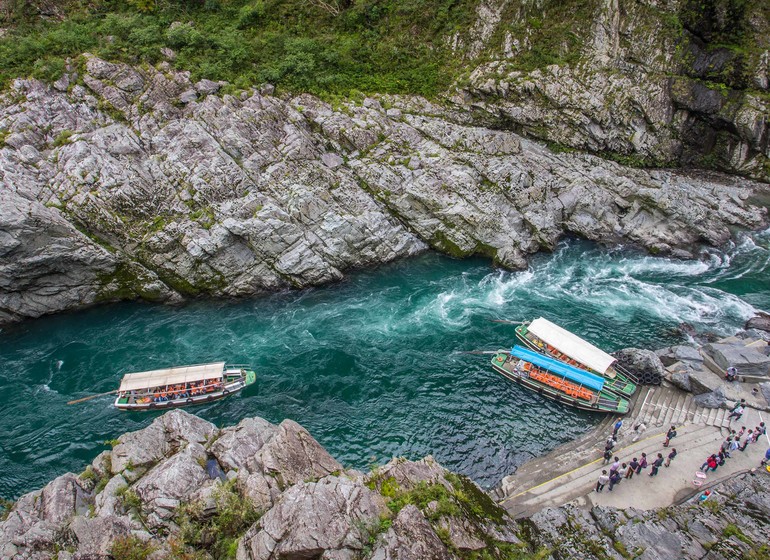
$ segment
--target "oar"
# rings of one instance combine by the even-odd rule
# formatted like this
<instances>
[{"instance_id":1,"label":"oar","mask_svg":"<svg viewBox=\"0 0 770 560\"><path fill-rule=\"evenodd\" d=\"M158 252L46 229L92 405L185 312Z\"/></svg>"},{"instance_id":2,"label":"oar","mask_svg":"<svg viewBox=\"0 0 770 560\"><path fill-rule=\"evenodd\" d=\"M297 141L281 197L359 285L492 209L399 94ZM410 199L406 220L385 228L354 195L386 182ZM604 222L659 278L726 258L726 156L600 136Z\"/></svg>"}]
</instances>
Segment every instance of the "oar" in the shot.
<instances>
[{"instance_id":1,"label":"oar","mask_svg":"<svg viewBox=\"0 0 770 560\"><path fill-rule=\"evenodd\" d=\"M108 392L97 394L90 396L70 401L67 402L68 405L70 405L90 400L99 397L114 394L120 390L113 390Z\"/></svg>"},{"instance_id":2,"label":"oar","mask_svg":"<svg viewBox=\"0 0 770 560\"><path fill-rule=\"evenodd\" d=\"M526 322L524 321L513 321L501 319L489 319L490 322L506 324L518 325L523 324Z\"/></svg>"},{"instance_id":3,"label":"oar","mask_svg":"<svg viewBox=\"0 0 770 560\"><path fill-rule=\"evenodd\" d=\"M481 350L474 350L472 351L456 351L453 353L460 354L486 355L496 354L502 351L500 350L489 351Z\"/></svg>"}]
</instances>

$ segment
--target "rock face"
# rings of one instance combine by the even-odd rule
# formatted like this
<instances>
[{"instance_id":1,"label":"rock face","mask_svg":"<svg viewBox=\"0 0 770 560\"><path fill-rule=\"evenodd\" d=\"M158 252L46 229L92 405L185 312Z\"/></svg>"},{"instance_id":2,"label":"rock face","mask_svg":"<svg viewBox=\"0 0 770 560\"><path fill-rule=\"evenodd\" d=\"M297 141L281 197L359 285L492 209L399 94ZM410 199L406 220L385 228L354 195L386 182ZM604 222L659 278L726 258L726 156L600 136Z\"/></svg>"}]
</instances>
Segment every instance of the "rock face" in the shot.
<instances>
[{"instance_id":1,"label":"rock face","mask_svg":"<svg viewBox=\"0 0 770 560\"><path fill-rule=\"evenodd\" d=\"M770 15L765 6L738 6L718 0L707 0L697 5L687 0L674 0L666 3L625 0L582 3L581 8L562 15L558 4L538 3L514 7L505 0L485 2L493 13L508 9L509 17L493 22L485 60L462 85L455 101L462 106L471 105L493 125L580 150L612 154L625 160L668 165L701 164L765 180L770 180L767 120L762 116L768 112L768 66ZM468 51L467 44L458 41L458 51Z\"/></svg>"},{"instance_id":2,"label":"rock face","mask_svg":"<svg viewBox=\"0 0 770 560\"><path fill-rule=\"evenodd\" d=\"M219 428L177 409L154 420L147 428L121 436L113 450L99 455L82 475L64 474L40 490L21 497L0 524L0 559L44 559L54 556L78 559L114 557L218 557L234 553L239 560L317 559L326 560L452 560L471 557L505 560L551 551L551 558L625 558L629 552L644 558L703 558L707 551L738 549L741 557L761 557L770 527L770 496L762 474L745 474L714 489L713 506L685 505L668 508L660 512L595 508L587 512L572 505L542 511L529 519L514 521L469 479L448 472L430 457L414 462L398 458L368 474L343 470L303 428L288 419L276 427L260 418L245 419L235 427ZM206 467L215 460L226 482ZM158 451L150 457L142 446L153 444ZM266 494L253 490L259 480Z\"/></svg>"},{"instance_id":3,"label":"rock face","mask_svg":"<svg viewBox=\"0 0 770 560\"><path fill-rule=\"evenodd\" d=\"M166 63L142 70L85 56L81 71L74 70L53 88L33 80L17 80L0 98L0 182L0 323L105 301L136 298L169 302L196 295L241 296L338 280L346 270L409 256L430 247L458 256L480 254L510 268L525 267L527 254L551 249L566 232L605 242L631 242L660 254L692 256L697 243L719 244L730 238L730 227L757 228L766 224L766 211L751 200L769 190L766 185L719 175L632 169L586 154L553 152L512 132L492 129L467 106L449 109L418 98L385 96L335 108L311 96L278 97L253 91L223 96L213 82L192 84L187 73L171 71Z\"/></svg>"}]
</instances>

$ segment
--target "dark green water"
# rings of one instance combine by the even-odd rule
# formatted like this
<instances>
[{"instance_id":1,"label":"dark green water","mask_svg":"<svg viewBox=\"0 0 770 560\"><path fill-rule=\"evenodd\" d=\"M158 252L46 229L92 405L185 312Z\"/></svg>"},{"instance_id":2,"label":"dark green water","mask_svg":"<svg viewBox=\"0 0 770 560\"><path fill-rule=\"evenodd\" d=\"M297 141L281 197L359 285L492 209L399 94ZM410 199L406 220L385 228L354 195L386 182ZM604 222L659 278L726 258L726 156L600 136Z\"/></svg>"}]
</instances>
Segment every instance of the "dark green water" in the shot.
<instances>
[{"instance_id":1,"label":"dark green water","mask_svg":"<svg viewBox=\"0 0 770 560\"><path fill-rule=\"evenodd\" d=\"M64 471L78 472L105 447L102 442L147 425L155 414L117 412L109 396L67 407L68 400L116 388L123 373L183 364L222 360L254 365L259 381L237 396L189 410L220 425L230 425L255 414L276 423L288 417L302 424L345 466L362 468L400 454L415 459L431 453L446 467L468 474L484 486L492 485L528 458L547 451L594 426L602 417L556 405L507 382L488 367L489 356L458 354L458 350L505 348L513 342L513 327L489 319L529 319L543 315L611 351L625 346L660 347L680 340L672 330L683 320L702 330L732 333L757 309L770 310L770 230L741 240L725 252L714 251L699 261L683 262L603 249L581 241L566 242L555 254L536 256L529 271L514 273L495 271L485 260L454 260L431 253L355 275L338 285L239 302L198 302L179 308L124 303L41 319L0 331L0 496L13 497L39 487Z\"/></svg>"}]
</instances>

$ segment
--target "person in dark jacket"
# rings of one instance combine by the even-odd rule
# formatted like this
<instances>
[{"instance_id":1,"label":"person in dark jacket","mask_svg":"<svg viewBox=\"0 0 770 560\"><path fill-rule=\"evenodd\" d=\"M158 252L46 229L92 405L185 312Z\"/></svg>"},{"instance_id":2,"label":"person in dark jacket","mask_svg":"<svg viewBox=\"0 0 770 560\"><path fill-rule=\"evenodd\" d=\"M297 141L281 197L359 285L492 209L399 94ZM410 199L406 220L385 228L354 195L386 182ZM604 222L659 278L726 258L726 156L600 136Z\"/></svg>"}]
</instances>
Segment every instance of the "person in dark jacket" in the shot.
<instances>
[{"instance_id":1,"label":"person in dark jacket","mask_svg":"<svg viewBox=\"0 0 770 560\"><path fill-rule=\"evenodd\" d=\"M669 467L671 463L672 460L676 457L677 453L676 449L672 447L672 449L668 456L664 465L665 467Z\"/></svg>"},{"instance_id":2,"label":"person in dark jacket","mask_svg":"<svg viewBox=\"0 0 770 560\"><path fill-rule=\"evenodd\" d=\"M651 474L650 472L649 476L656 476L658 472L658 469L663 465L664 459L662 454L658 452L657 457L654 461L653 461L651 469Z\"/></svg>"},{"instance_id":3,"label":"person in dark jacket","mask_svg":"<svg viewBox=\"0 0 770 560\"><path fill-rule=\"evenodd\" d=\"M672 425L668 431L666 435L666 438L663 445L664 447L668 447L672 438L676 437L677 433L675 428L676 427Z\"/></svg>"}]
</instances>

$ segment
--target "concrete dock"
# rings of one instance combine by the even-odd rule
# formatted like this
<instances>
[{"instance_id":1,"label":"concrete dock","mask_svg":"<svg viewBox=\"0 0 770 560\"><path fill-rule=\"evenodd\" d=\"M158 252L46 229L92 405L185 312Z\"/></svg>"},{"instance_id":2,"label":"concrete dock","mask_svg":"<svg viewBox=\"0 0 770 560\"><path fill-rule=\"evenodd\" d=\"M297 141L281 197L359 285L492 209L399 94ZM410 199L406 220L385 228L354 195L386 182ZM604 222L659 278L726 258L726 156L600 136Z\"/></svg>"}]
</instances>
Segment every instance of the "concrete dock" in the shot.
<instances>
[{"instance_id":1,"label":"concrete dock","mask_svg":"<svg viewBox=\"0 0 770 560\"><path fill-rule=\"evenodd\" d=\"M556 507L571 502L588 509L596 505L645 509L664 507L680 502L737 473L760 467L760 462L770 444L770 438L763 436L743 452L736 450L723 466L701 478L696 474L708 456L719 451L720 445L733 429L740 430L741 426L751 429L768 420L767 401L751 393L750 387L742 384L731 384L732 399L746 398L749 405L739 421L729 419L730 410L722 408L703 408L694 401L692 395L666 383L658 387L641 387L634 397L632 409L624 418L613 453L626 463L645 452L650 463L661 453L666 458L672 447L679 452L669 468L661 467L657 477L649 477L649 467L629 480L625 479L610 492L607 486L601 494L595 491L596 482L603 469L609 470L609 464L603 465L603 453L606 440L611 434L617 417L608 415L597 428L577 440L561 446L545 456L533 459L520 467L515 474L505 477L493 495L514 518L529 516L547 507ZM663 447L666 432L673 424L678 432L668 448ZM635 431L633 427L642 424L647 427L642 431Z\"/></svg>"}]
</instances>

